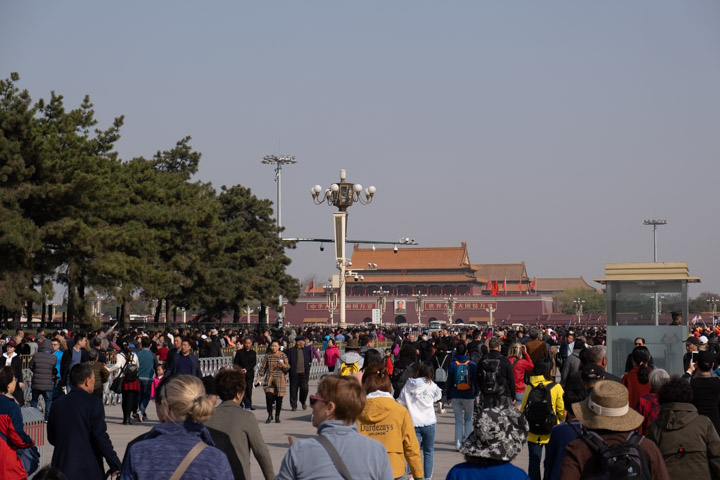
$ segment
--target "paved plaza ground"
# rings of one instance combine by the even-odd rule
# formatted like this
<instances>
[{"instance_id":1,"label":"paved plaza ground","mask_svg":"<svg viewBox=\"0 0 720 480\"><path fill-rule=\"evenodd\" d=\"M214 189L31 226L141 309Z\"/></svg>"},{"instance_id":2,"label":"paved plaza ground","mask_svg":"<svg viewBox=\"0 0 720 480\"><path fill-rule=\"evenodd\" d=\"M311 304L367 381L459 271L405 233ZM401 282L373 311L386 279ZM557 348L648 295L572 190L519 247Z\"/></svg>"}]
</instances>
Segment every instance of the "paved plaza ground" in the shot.
<instances>
[{"instance_id":1,"label":"paved plaza ground","mask_svg":"<svg viewBox=\"0 0 720 480\"><path fill-rule=\"evenodd\" d=\"M260 388L255 388L253 396L253 402L256 409L254 413L259 422L261 431L271 453L275 473L277 473L283 457L288 447L288 436L292 436L296 439L303 439L316 435L316 430L311 423L311 411L309 407L304 411L300 408L295 412L290 411L289 403L286 396L280 423L264 424L267 414L265 407L264 391ZM454 419L452 409L447 407L445 414L439 414L435 440L435 469L433 478L437 480L444 479L452 466L463 461L463 456L454 449ZM109 434L118 455L121 459L129 442L137 436L150 430L157 422L157 417L153 403L148 408L149 421L141 424L136 422L129 426L122 425L122 414L120 405L106 405L106 417ZM255 480L263 480L260 470L251 453L251 474L248 478ZM527 449L526 446L513 463L527 471ZM43 464L49 463L52 453L52 446L46 444L43 455ZM310 381L310 394L315 392L317 381Z\"/></svg>"}]
</instances>

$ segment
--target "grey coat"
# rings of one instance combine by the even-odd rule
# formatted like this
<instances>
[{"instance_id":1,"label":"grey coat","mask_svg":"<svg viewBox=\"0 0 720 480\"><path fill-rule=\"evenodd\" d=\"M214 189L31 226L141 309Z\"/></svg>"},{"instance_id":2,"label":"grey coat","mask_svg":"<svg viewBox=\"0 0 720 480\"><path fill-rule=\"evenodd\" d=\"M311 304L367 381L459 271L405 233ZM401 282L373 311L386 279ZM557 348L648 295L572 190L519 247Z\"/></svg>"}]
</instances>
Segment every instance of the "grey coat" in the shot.
<instances>
[{"instance_id":1,"label":"grey coat","mask_svg":"<svg viewBox=\"0 0 720 480\"><path fill-rule=\"evenodd\" d=\"M274 474L272 460L259 428L257 420L253 414L247 411L240 405L232 401L224 401L215 408L214 416L204 423L209 427L224 432L229 436L238 457L242 465L246 478L250 478L250 450L251 448L266 480L273 480Z\"/></svg>"},{"instance_id":2,"label":"grey coat","mask_svg":"<svg viewBox=\"0 0 720 480\"><path fill-rule=\"evenodd\" d=\"M656 421L650 425L647 437L657 444L665 462L669 476L674 479L686 478L695 480L716 479L720 478L720 439L711 420L699 414L695 406L689 403L668 403L662 405Z\"/></svg>"},{"instance_id":3,"label":"grey coat","mask_svg":"<svg viewBox=\"0 0 720 480\"><path fill-rule=\"evenodd\" d=\"M318 434L329 439L346 465L354 480L393 480L393 473L385 446L380 442L359 433L357 424L345 425L340 420L328 420L321 423L318 427ZM312 437L304 440L296 441L287 452L281 464L276 480L292 480L299 478L318 480L335 480L342 478L326 450L317 440Z\"/></svg>"},{"instance_id":4,"label":"grey coat","mask_svg":"<svg viewBox=\"0 0 720 480\"><path fill-rule=\"evenodd\" d=\"M32 390L45 391L53 391L53 380L57 374L56 369L56 364L57 358L52 352L52 342L46 338L41 344L37 353L33 357L29 365L29 368L33 374L31 385Z\"/></svg>"}]
</instances>

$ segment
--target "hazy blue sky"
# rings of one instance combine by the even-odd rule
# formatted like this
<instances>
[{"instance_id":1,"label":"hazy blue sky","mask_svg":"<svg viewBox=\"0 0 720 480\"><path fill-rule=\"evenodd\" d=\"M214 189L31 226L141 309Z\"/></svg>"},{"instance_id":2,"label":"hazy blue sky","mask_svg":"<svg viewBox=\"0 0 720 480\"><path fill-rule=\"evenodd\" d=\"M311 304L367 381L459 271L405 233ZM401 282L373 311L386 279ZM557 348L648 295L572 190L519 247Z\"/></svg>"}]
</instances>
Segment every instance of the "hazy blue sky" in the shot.
<instances>
[{"instance_id":1,"label":"hazy blue sky","mask_svg":"<svg viewBox=\"0 0 720 480\"><path fill-rule=\"evenodd\" d=\"M169 147L186 134L203 155L198 178L216 185L244 184L260 197L276 199L272 167L260 163L264 154L294 154L299 163L284 169L282 214L287 236L332 237L331 206L313 206L308 190L316 183L325 187L337 180L339 168L346 168L349 181L378 187L376 199L370 206L355 206L350 209L349 238L392 240L408 235L426 246L456 246L466 241L472 263L526 262L529 276L603 276L605 262L652 261L652 229L641 224L645 218L664 218L669 224L659 229L659 260L688 262L692 274L702 277L703 283L690 289L693 296L705 290L720 292L719 236L720 112L720 1L472 2L397 1L393 2L189 2L5 1L0 4L0 63L3 77L16 70L36 100L57 90L73 108L89 93L103 128L117 115L127 116L118 153L126 159ZM301 278L313 273L324 279L335 271L331 247L321 253L317 244L302 244L292 252L291 273Z\"/></svg>"}]
</instances>

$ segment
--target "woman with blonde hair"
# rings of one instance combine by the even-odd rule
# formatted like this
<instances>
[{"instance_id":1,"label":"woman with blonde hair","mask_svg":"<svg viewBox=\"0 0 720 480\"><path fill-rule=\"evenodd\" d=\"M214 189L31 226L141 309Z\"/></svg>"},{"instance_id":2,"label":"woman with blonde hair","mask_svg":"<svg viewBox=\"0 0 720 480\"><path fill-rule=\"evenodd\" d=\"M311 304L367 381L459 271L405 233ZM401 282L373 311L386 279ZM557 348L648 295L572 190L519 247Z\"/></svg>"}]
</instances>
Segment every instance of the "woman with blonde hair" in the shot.
<instances>
[{"instance_id":1,"label":"woman with blonde hair","mask_svg":"<svg viewBox=\"0 0 720 480\"><path fill-rule=\"evenodd\" d=\"M185 473L188 478L214 480L233 480L234 478L227 456L220 450L216 448L208 430L202 423L209 419L214 413L214 407L207 397L201 380L196 377L188 375L180 375L168 379L160 385L159 392L162 399L157 408L157 413L161 423L157 425L146 435L145 439L134 444L130 447L121 476L122 480L131 479L182 478Z\"/></svg>"},{"instance_id":2,"label":"woman with blonde hair","mask_svg":"<svg viewBox=\"0 0 720 480\"><path fill-rule=\"evenodd\" d=\"M515 384L515 400L522 403L526 386L525 379L526 372L530 371L534 368L534 364L530 356L527 352L525 345L518 343L513 343L508 350L508 359L511 363Z\"/></svg>"}]
</instances>

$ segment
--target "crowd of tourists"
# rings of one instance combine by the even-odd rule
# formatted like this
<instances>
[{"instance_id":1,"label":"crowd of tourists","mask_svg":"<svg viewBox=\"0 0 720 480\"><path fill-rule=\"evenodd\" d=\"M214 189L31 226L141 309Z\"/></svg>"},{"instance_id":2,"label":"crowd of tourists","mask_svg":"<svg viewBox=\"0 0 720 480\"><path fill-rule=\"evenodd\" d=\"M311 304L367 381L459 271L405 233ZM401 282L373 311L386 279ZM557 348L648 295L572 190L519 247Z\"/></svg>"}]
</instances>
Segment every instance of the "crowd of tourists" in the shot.
<instances>
[{"instance_id":1,"label":"crowd of tourists","mask_svg":"<svg viewBox=\"0 0 720 480\"><path fill-rule=\"evenodd\" d=\"M0 478L25 479L38 468L38 452L24 428L20 407L28 400L31 407L42 406L49 442L54 446L52 460L34 478L105 478L106 472L124 479L183 478L223 480L249 478L251 452L265 479L433 479L437 417L451 407L455 426L452 445L465 459L450 470L446 479L550 479L642 478L661 480L689 475L694 479L720 479L720 381L718 331L694 327L685 341L682 378L657 367L643 338L636 338L621 378L608 372L604 327L512 327L427 331L397 328L355 327L343 330L321 327L251 330L188 328L153 332L112 327L93 332L58 330L26 334L22 330L0 338ZM317 435L293 442L280 462L271 458L254 412L253 389L262 386L267 412L265 423L281 423L283 409L310 409ZM148 406L153 402L160 423L128 444L123 460L116 455L105 421L105 400L109 389L121 396L123 424L148 421ZM218 357L233 350L232 366L203 378L199 358ZM328 368L311 394L310 373L317 363ZM524 469L510 463L525 449L529 461ZM24 375L23 358L31 375Z\"/></svg>"}]
</instances>

